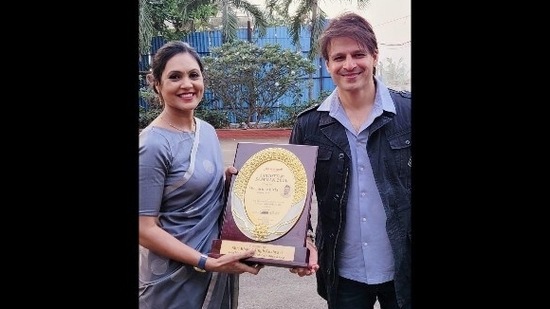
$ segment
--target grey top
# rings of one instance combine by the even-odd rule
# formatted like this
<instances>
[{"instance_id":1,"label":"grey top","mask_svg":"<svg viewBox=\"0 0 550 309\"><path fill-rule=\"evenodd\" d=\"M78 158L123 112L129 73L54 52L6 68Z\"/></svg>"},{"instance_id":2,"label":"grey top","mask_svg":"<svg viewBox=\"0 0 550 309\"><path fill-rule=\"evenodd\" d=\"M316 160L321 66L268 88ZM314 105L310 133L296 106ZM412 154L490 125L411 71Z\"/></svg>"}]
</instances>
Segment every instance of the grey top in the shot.
<instances>
[{"instance_id":1,"label":"grey top","mask_svg":"<svg viewBox=\"0 0 550 309\"><path fill-rule=\"evenodd\" d=\"M219 218L223 210L224 186L224 168L221 148L214 127L196 117L196 133L180 132L154 126L148 126L139 134L139 216L157 216L160 226L182 242L206 255L210 250L213 240L219 237ZM227 288L236 288L234 275L216 274L214 280L211 272L202 273L194 270L192 265L187 265L156 254L140 245L139 274L139 290L140 308L202 308L206 299L211 299L221 303L225 301L228 305L224 307L218 306L208 308L230 308L231 301L220 297L212 297L211 293L233 294L222 292ZM220 290L211 288L208 297L209 283L216 283Z\"/></svg>"}]
</instances>

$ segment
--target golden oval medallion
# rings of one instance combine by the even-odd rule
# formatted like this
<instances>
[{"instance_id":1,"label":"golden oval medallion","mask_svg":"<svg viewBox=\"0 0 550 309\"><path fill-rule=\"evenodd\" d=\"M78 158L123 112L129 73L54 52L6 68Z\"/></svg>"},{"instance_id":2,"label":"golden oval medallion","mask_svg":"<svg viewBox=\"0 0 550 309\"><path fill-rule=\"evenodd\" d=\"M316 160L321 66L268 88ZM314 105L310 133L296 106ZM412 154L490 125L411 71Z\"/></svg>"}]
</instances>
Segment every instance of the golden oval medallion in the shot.
<instances>
[{"instance_id":1,"label":"golden oval medallion","mask_svg":"<svg viewBox=\"0 0 550 309\"><path fill-rule=\"evenodd\" d=\"M256 153L247 160L237 174L230 196L232 205L232 212L236 225L245 236L256 241L265 242L274 240L283 236L293 227L300 217L304 208L307 189L307 178L305 169L302 163L294 153L286 149L278 147L264 149Z\"/></svg>"}]
</instances>

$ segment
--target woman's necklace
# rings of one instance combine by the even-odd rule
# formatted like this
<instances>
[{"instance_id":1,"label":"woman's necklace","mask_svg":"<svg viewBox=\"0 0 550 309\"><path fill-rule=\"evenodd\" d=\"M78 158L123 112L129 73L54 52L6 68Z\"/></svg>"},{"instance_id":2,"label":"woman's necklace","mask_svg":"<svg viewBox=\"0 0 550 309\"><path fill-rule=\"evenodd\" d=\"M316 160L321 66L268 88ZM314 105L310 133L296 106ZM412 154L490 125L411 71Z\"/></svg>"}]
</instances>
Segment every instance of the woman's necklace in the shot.
<instances>
[{"instance_id":1,"label":"woman's necklace","mask_svg":"<svg viewBox=\"0 0 550 309\"><path fill-rule=\"evenodd\" d=\"M164 121L171 127L179 131L184 132L189 132L187 131L177 127L171 123L167 120L163 118L163 116L159 117ZM195 119L193 118L192 128L191 129L191 133L194 133L196 128Z\"/></svg>"}]
</instances>

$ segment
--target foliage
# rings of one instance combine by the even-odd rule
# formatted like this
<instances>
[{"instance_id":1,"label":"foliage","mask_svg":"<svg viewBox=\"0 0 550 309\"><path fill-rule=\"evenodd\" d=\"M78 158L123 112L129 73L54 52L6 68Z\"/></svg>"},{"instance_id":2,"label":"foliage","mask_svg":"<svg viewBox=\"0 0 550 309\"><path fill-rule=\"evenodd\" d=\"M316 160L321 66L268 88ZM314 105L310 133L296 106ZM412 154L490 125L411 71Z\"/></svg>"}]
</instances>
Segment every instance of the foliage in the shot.
<instances>
[{"instance_id":1,"label":"foliage","mask_svg":"<svg viewBox=\"0 0 550 309\"><path fill-rule=\"evenodd\" d=\"M143 87L139 89L139 97L145 102L146 106L139 106L139 129L143 129L162 112L162 107L159 101L157 96L152 89L147 86L143 86Z\"/></svg>"},{"instance_id":2,"label":"foliage","mask_svg":"<svg viewBox=\"0 0 550 309\"><path fill-rule=\"evenodd\" d=\"M195 111L195 116L209 123L217 129L222 128L228 128L230 123L227 116L226 112L221 110L217 110L205 108L201 108L200 104L199 106Z\"/></svg>"},{"instance_id":3,"label":"foliage","mask_svg":"<svg viewBox=\"0 0 550 309\"><path fill-rule=\"evenodd\" d=\"M270 3L270 1L266 1L266 6L267 4L265 15L266 13L266 18L268 22L269 26L284 26L289 24L288 22L291 18L288 12L283 6L276 3Z\"/></svg>"},{"instance_id":4,"label":"foliage","mask_svg":"<svg viewBox=\"0 0 550 309\"><path fill-rule=\"evenodd\" d=\"M300 40L299 36L303 27L306 27L310 33L310 49L308 55L309 59L314 59L318 52L318 40L324 28L327 19L327 15L319 6L319 0L266 0L266 5L267 15L269 19L279 20L279 17L283 17L287 22L286 24L289 28L289 32L292 38L294 45L297 46L298 51L301 51ZM357 8L363 8L368 4L370 0L357 0ZM293 15L289 14L291 7L295 7ZM353 2L348 0L343 2ZM340 0L339 3L344 1Z\"/></svg>"},{"instance_id":5,"label":"foliage","mask_svg":"<svg viewBox=\"0 0 550 309\"><path fill-rule=\"evenodd\" d=\"M178 40L187 34L193 31L203 30L207 28L210 17L216 15L218 11L217 7L208 0L191 0L187 1L179 0L140 0L139 31L141 54L146 54L145 50L150 51L150 39L155 36L161 36L168 40ZM147 47L144 51L145 46Z\"/></svg>"},{"instance_id":6,"label":"foliage","mask_svg":"<svg viewBox=\"0 0 550 309\"><path fill-rule=\"evenodd\" d=\"M139 109L139 129L143 129L144 128L148 125L159 115L162 110L160 107L150 108L140 106Z\"/></svg>"},{"instance_id":7,"label":"foliage","mask_svg":"<svg viewBox=\"0 0 550 309\"><path fill-rule=\"evenodd\" d=\"M253 28L257 30L261 36L265 35L268 22L263 11L261 10L259 6L251 3L245 0L213 0L213 2L217 7L221 14L221 20L222 42L226 43L238 40L237 34L238 24L238 19L237 12L242 11L251 17Z\"/></svg>"},{"instance_id":8,"label":"foliage","mask_svg":"<svg viewBox=\"0 0 550 309\"><path fill-rule=\"evenodd\" d=\"M260 35L264 35L268 24L265 15L258 5L255 5L245 0L140 0L139 29L139 34L140 50L141 54L146 54L150 49L150 41L153 36L161 36L168 40L179 40L189 33L194 31L213 30L212 26L211 18L221 14L221 21L222 41L227 42L232 41L237 39L237 31L239 27L237 14L246 13L251 19L253 28L258 31Z\"/></svg>"},{"instance_id":9,"label":"foliage","mask_svg":"<svg viewBox=\"0 0 550 309\"><path fill-rule=\"evenodd\" d=\"M289 50L283 50L279 44L266 44L263 48L245 41L233 41L211 50L211 55L203 58L205 65L207 85L214 95L223 103L224 107L234 113L238 123L243 122L250 127L253 120L257 124L266 116L270 114L278 104L278 100L288 94L299 96L306 83L307 74L313 73L316 67L311 61Z\"/></svg>"},{"instance_id":10,"label":"foliage","mask_svg":"<svg viewBox=\"0 0 550 309\"><path fill-rule=\"evenodd\" d=\"M139 129L143 129L161 113L163 109L158 99L158 97L150 87L144 87L139 90L140 97L146 104L146 106L139 106ZM225 128L229 127L229 122L227 115L224 111L212 109L204 106L212 105L207 103L207 99L204 97L195 111L195 116L208 122L216 128Z\"/></svg>"},{"instance_id":11,"label":"foliage","mask_svg":"<svg viewBox=\"0 0 550 309\"><path fill-rule=\"evenodd\" d=\"M386 62L380 62L377 69L377 73L388 87L392 88L396 90L410 90L410 86L411 82L410 77L410 72L401 57L396 64L392 58L386 58Z\"/></svg>"},{"instance_id":12,"label":"foliage","mask_svg":"<svg viewBox=\"0 0 550 309\"><path fill-rule=\"evenodd\" d=\"M210 19L212 16L216 15L218 11L216 5L207 4L209 5L204 5L199 7L195 10L189 13L189 18L192 22L191 31L198 31L211 30Z\"/></svg>"},{"instance_id":13,"label":"foliage","mask_svg":"<svg viewBox=\"0 0 550 309\"><path fill-rule=\"evenodd\" d=\"M283 106L282 109L285 116L280 119L277 123L277 127L282 127L289 128L293 126L295 122L298 115L305 110L317 104L322 103L324 99L330 95L331 91L323 91L318 98L310 100L306 102L302 102L299 100L295 100L292 105L288 106Z\"/></svg>"},{"instance_id":14,"label":"foliage","mask_svg":"<svg viewBox=\"0 0 550 309\"><path fill-rule=\"evenodd\" d=\"M151 40L155 33L155 30L151 19L152 15L151 7L149 4L148 0L139 0L139 49L140 55L146 54L150 51L151 47Z\"/></svg>"}]
</instances>

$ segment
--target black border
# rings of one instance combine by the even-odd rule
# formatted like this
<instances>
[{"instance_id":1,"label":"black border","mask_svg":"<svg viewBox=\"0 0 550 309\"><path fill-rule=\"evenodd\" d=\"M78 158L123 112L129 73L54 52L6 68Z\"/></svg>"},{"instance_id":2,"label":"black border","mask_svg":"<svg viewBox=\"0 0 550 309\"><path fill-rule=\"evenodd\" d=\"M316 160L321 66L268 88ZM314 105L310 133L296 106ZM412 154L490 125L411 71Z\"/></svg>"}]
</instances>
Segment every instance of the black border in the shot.
<instances>
[{"instance_id":1,"label":"black border","mask_svg":"<svg viewBox=\"0 0 550 309\"><path fill-rule=\"evenodd\" d=\"M46 36L50 41L31 45L33 54L28 61L33 63L22 80L29 86L25 96L31 100L20 108L24 113L33 114L42 120L32 135L32 161L27 161L27 165L38 166L41 170L19 175L33 181L24 186L30 195L38 195L39 212L29 213L24 223L18 220L34 238L27 239L41 245L42 251L35 247L27 256L32 258L32 276L37 280L33 292L45 294L38 299L28 298L44 305L50 303L58 306L65 303L73 307L102 307L138 308L138 113L138 1L119 5L78 5L82 9L80 13L66 7L62 17L48 14L46 20L39 22L40 36ZM39 91L30 82L44 88Z\"/></svg>"}]
</instances>

